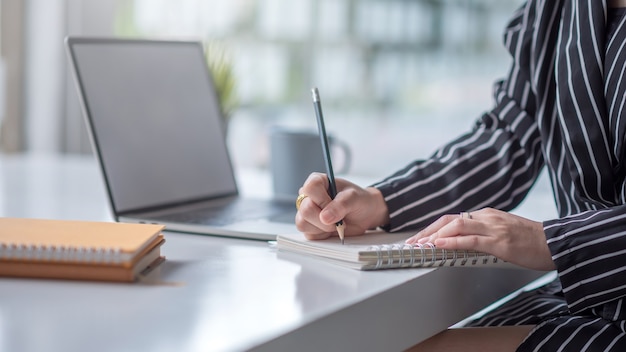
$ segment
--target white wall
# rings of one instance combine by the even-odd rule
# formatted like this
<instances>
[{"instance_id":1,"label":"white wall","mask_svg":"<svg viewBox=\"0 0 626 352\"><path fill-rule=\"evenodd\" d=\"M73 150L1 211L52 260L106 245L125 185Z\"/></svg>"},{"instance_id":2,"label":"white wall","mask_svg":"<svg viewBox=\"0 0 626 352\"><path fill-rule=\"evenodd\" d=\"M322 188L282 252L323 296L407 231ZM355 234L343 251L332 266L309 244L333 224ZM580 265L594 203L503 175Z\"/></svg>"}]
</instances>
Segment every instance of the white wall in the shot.
<instances>
[{"instance_id":1,"label":"white wall","mask_svg":"<svg viewBox=\"0 0 626 352\"><path fill-rule=\"evenodd\" d=\"M26 132L26 145L29 150L35 152L42 152L59 151L60 147L61 114L63 113L63 103L64 91L59 88L63 86L64 77L63 66L63 52L62 39L64 35L64 9L65 5L63 0L28 0L25 9L26 20L25 25L25 101L24 112Z\"/></svg>"},{"instance_id":2,"label":"white wall","mask_svg":"<svg viewBox=\"0 0 626 352\"><path fill-rule=\"evenodd\" d=\"M36 153L73 152L89 153L90 148L74 85L69 70L64 45L64 38L69 35L111 36L114 32L116 10L118 2L114 1L86 0L25 0L25 24L24 28L25 48L24 125L25 146L28 151Z\"/></svg>"}]
</instances>

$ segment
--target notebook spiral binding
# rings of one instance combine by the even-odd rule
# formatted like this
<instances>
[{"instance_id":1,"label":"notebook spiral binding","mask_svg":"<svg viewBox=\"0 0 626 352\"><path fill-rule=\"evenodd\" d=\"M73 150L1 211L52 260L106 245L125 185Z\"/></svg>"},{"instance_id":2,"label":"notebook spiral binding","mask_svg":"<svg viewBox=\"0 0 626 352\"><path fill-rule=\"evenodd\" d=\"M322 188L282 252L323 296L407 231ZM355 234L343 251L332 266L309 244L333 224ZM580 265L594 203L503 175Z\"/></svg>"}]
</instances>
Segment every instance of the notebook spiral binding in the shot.
<instances>
[{"instance_id":1,"label":"notebook spiral binding","mask_svg":"<svg viewBox=\"0 0 626 352\"><path fill-rule=\"evenodd\" d=\"M121 248L98 248L76 247L56 246L16 244L10 243L0 243L0 259L17 261L22 260L32 260L45 262L86 263L104 264L107 263L121 263L130 259L130 255L122 253Z\"/></svg>"},{"instance_id":2,"label":"notebook spiral binding","mask_svg":"<svg viewBox=\"0 0 626 352\"><path fill-rule=\"evenodd\" d=\"M482 261L482 264L488 264L491 259L495 264L499 260L497 257L474 251L460 250L451 251L443 249L438 250L433 243L417 244L413 245L411 244L398 243L394 244L376 245L368 247L369 251L375 252L377 257L375 269L380 269L400 267L411 267L458 266L475 265Z\"/></svg>"}]
</instances>

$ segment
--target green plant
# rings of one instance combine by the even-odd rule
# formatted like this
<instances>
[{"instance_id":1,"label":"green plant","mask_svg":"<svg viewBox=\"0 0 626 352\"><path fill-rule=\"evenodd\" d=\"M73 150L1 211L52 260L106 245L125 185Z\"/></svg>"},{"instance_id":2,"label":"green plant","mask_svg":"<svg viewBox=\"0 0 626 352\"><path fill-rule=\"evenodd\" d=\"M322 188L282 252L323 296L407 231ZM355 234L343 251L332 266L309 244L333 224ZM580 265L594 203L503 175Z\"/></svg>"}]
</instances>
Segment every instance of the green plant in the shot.
<instances>
[{"instance_id":1,"label":"green plant","mask_svg":"<svg viewBox=\"0 0 626 352\"><path fill-rule=\"evenodd\" d=\"M219 100L223 116L227 120L224 122L228 125L228 121L237 105L238 101L236 94L236 81L232 61L227 51L224 46L214 41L205 43L205 55L207 64L216 88L216 92Z\"/></svg>"}]
</instances>

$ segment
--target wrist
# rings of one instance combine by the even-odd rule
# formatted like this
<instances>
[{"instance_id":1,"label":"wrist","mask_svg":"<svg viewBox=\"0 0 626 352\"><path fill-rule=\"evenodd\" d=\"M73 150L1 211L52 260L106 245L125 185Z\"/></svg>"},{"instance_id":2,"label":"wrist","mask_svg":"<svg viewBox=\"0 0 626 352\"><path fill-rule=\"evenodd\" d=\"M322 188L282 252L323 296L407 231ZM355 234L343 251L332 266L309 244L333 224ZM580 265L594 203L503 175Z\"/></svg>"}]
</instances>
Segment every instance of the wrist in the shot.
<instances>
[{"instance_id":1,"label":"wrist","mask_svg":"<svg viewBox=\"0 0 626 352\"><path fill-rule=\"evenodd\" d=\"M389 215L388 208L383 195L381 191L374 187L368 187L365 189L367 193L368 192L372 206L371 217L370 216L371 222L368 228L372 229L386 226L390 221Z\"/></svg>"}]
</instances>

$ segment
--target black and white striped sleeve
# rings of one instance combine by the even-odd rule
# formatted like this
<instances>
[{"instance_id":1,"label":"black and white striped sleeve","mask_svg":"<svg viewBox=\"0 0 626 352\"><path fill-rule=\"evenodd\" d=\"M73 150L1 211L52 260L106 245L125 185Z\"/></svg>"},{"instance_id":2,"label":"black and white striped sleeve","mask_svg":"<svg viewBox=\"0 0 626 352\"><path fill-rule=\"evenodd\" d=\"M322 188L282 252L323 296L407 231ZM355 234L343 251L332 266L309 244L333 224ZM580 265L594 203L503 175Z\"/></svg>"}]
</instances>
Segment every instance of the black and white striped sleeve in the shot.
<instances>
[{"instance_id":1,"label":"black and white striped sleeve","mask_svg":"<svg viewBox=\"0 0 626 352\"><path fill-rule=\"evenodd\" d=\"M623 260L626 255L626 211L626 204L607 209L585 212L560 219L544 222L544 227L553 259L556 264L565 297L571 312L577 313L619 298L626 296L626 267Z\"/></svg>"}]
</instances>

